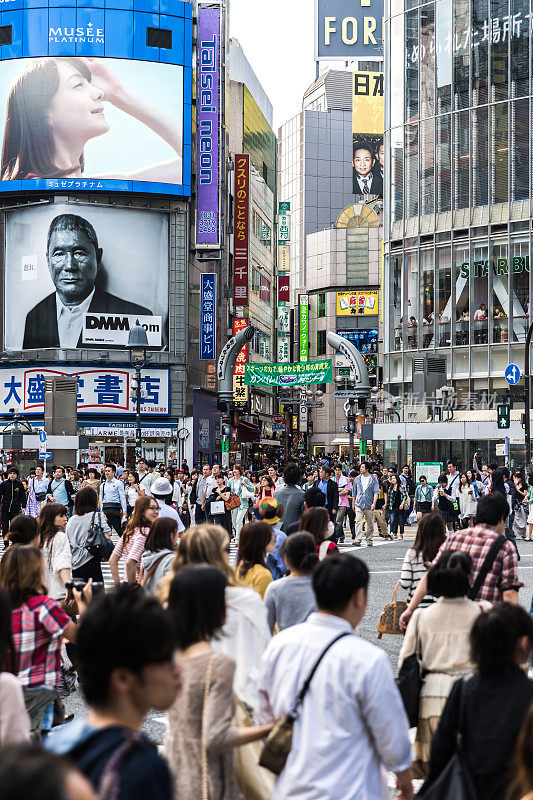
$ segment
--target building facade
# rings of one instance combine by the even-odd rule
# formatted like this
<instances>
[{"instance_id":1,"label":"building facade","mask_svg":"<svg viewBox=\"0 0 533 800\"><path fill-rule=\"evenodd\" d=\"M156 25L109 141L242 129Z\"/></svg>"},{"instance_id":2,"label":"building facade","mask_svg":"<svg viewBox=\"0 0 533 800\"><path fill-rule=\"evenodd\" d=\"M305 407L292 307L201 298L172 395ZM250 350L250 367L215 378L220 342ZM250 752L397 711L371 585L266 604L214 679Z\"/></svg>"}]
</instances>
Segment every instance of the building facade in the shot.
<instances>
[{"instance_id":1,"label":"building facade","mask_svg":"<svg viewBox=\"0 0 533 800\"><path fill-rule=\"evenodd\" d=\"M496 427L496 405L506 399L505 367L511 363L524 367L524 342L530 321L531 273L531 11L529 3L489 4L472 0L448 0L408 5L390 0L386 14L386 81L384 287L384 389L398 401L391 418L402 425L395 430L405 442L403 458L441 461L453 454L468 464L477 449L492 460L503 453L503 432ZM416 413L410 399L414 361L429 354L445 357L447 385L453 388L453 427L427 421L427 403ZM510 455L518 464L524 457L523 434L519 420L524 406L518 398L511 414ZM373 433L393 459L399 456L397 435L391 436L393 425L376 425Z\"/></svg>"}]
</instances>

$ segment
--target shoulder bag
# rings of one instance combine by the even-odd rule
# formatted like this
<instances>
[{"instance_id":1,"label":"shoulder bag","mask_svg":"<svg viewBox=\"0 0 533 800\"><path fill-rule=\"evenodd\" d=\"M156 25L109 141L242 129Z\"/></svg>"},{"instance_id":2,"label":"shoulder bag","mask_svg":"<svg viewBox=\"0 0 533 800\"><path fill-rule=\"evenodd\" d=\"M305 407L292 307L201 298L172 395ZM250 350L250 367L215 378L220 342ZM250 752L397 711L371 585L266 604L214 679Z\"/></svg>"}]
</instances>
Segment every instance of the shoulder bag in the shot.
<instances>
[{"instance_id":1,"label":"shoulder bag","mask_svg":"<svg viewBox=\"0 0 533 800\"><path fill-rule=\"evenodd\" d=\"M426 788L425 783L416 797L426 800L477 800L477 795L474 783L468 767L462 745L465 705L465 682L462 678L461 683L459 721L456 749L455 753L437 779Z\"/></svg>"},{"instance_id":2,"label":"shoulder bag","mask_svg":"<svg viewBox=\"0 0 533 800\"><path fill-rule=\"evenodd\" d=\"M381 639L383 634L403 635L403 631L400 627L399 621L400 617L407 607L407 601L397 601L397 593L400 582L399 580L394 589L390 602L386 604L380 615L377 627L378 635L378 639Z\"/></svg>"},{"instance_id":3,"label":"shoulder bag","mask_svg":"<svg viewBox=\"0 0 533 800\"><path fill-rule=\"evenodd\" d=\"M85 548L92 557L100 561L108 561L114 549L112 541L106 537L102 527L101 515L101 511L95 512L93 514L87 537L85 544ZM98 512L98 521L95 523L95 517Z\"/></svg>"},{"instance_id":4,"label":"shoulder bag","mask_svg":"<svg viewBox=\"0 0 533 800\"><path fill-rule=\"evenodd\" d=\"M35 477L32 482L32 485L34 493L35 498L38 503L42 502L46 499L47 495L46 491L44 492L36 492L35 489Z\"/></svg>"},{"instance_id":5,"label":"shoulder bag","mask_svg":"<svg viewBox=\"0 0 533 800\"><path fill-rule=\"evenodd\" d=\"M415 652L405 658L400 669L397 680L398 687L411 728L418 726L419 716L420 696L424 680L424 675L420 650L420 644L418 632L418 624L419 620L417 617L415 635Z\"/></svg>"},{"instance_id":6,"label":"shoulder bag","mask_svg":"<svg viewBox=\"0 0 533 800\"><path fill-rule=\"evenodd\" d=\"M291 711L281 717L276 721L272 730L265 741L259 764L278 776L284 768L292 746L293 730L295 720L299 709L308 691L312 679L322 660L331 647L340 639L354 634L346 631L334 638L324 649L315 663L296 699Z\"/></svg>"},{"instance_id":7,"label":"shoulder bag","mask_svg":"<svg viewBox=\"0 0 533 800\"><path fill-rule=\"evenodd\" d=\"M491 569L500 550L506 540L505 535L500 535L493 543L490 548L478 574L468 594L469 599L476 600L480 590L482 587L488 574Z\"/></svg>"},{"instance_id":8,"label":"shoulder bag","mask_svg":"<svg viewBox=\"0 0 533 800\"><path fill-rule=\"evenodd\" d=\"M140 587L143 588L149 579L154 573L159 565L168 554L168 552L166 552L157 559L144 576L144 568L142 564L141 566L137 582Z\"/></svg>"}]
</instances>

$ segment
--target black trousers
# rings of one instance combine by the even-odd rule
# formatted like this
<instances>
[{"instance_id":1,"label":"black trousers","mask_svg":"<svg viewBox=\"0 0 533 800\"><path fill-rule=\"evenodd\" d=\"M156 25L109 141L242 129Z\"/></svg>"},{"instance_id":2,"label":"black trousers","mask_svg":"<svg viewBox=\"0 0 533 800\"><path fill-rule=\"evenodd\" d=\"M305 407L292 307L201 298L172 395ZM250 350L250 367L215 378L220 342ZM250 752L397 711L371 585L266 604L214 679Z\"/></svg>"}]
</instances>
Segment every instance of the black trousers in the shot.
<instances>
[{"instance_id":1,"label":"black trousers","mask_svg":"<svg viewBox=\"0 0 533 800\"><path fill-rule=\"evenodd\" d=\"M11 520L13 519L21 513L21 509L14 509L10 510L2 508L0 514L1 529L4 536L7 534Z\"/></svg>"},{"instance_id":2,"label":"black trousers","mask_svg":"<svg viewBox=\"0 0 533 800\"><path fill-rule=\"evenodd\" d=\"M73 569L72 574L74 580L82 580L86 583L91 578L96 582L104 582L100 560L92 558L80 567Z\"/></svg>"},{"instance_id":3,"label":"black trousers","mask_svg":"<svg viewBox=\"0 0 533 800\"><path fill-rule=\"evenodd\" d=\"M202 509L201 504L196 503L195 506L195 524L199 524L205 521L206 519L205 509Z\"/></svg>"},{"instance_id":4,"label":"black trousers","mask_svg":"<svg viewBox=\"0 0 533 800\"><path fill-rule=\"evenodd\" d=\"M108 513L104 512L108 522L109 526L116 531L116 533L120 536L122 531L121 524L121 514L116 514Z\"/></svg>"}]
</instances>

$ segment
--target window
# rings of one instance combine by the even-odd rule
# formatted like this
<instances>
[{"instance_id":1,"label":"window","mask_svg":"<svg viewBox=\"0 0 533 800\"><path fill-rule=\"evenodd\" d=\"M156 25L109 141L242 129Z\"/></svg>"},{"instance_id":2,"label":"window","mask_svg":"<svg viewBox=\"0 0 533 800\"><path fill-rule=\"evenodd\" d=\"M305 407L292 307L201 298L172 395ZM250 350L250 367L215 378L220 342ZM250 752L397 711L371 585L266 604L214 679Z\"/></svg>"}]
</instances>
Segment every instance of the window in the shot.
<instances>
[{"instance_id":1,"label":"window","mask_svg":"<svg viewBox=\"0 0 533 800\"><path fill-rule=\"evenodd\" d=\"M256 330L251 343L251 349L265 359L271 359L271 339L269 335L259 330Z\"/></svg>"},{"instance_id":2,"label":"window","mask_svg":"<svg viewBox=\"0 0 533 800\"><path fill-rule=\"evenodd\" d=\"M0 46L12 44L12 25L6 26L0 26Z\"/></svg>"},{"instance_id":3,"label":"window","mask_svg":"<svg viewBox=\"0 0 533 800\"><path fill-rule=\"evenodd\" d=\"M322 356L326 355L326 330L322 331L317 331L317 356Z\"/></svg>"},{"instance_id":4,"label":"window","mask_svg":"<svg viewBox=\"0 0 533 800\"><path fill-rule=\"evenodd\" d=\"M434 6L430 4L421 7L420 12L420 51L421 55L420 66L420 115L421 119L431 116L435 113L435 50L435 13Z\"/></svg>"},{"instance_id":5,"label":"window","mask_svg":"<svg viewBox=\"0 0 533 800\"><path fill-rule=\"evenodd\" d=\"M481 206L488 204L488 151L487 147L488 135L488 107L487 107L472 110L472 153L473 159L472 172L473 206Z\"/></svg>"},{"instance_id":6,"label":"window","mask_svg":"<svg viewBox=\"0 0 533 800\"><path fill-rule=\"evenodd\" d=\"M508 202L508 169L509 143L508 120L508 102L496 104L490 108L492 117L490 134L491 154L491 185L492 203Z\"/></svg>"},{"instance_id":7,"label":"window","mask_svg":"<svg viewBox=\"0 0 533 800\"><path fill-rule=\"evenodd\" d=\"M488 37L484 37L483 32L484 25L486 26L489 15L488 0L473 0L472 5L472 26L477 46L472 49L472 105L477 106L488 102Z\"/></svg>"},{"instance_id":8,"label":"window","mask_svg":"<svg viewBox=\"0 0 533 800\"><path fill-rule=\"evenodd\" d=\"M162 29L150 27L147 27L146 32L146 42L147 46L168 49L172 49L172 31L167 29Z\"/></svg>"},{"instance_id":9,"label":"window","mask_svg":"<svg viewBox=\"0 0 533 800\"><path fill-rule=\"evenodd\" d=\"M436 208L437 212L445 212L451 210L451 115L448 114L437 118L437 142L436 155L437 159L436 172Z\"/></svg>"},{"instance_id":10,"label":"window","mask_svg":"<svg viewBox=\"0 0 533 800\"><path fill-rule=\"evenodd\" d=\"M418 58L415 54L419 51L418 31L419 33L418 16L418 8L405 14L405 43L406 51L408 55L407 62L404 68L406 77L405 90L405 114L407 123L418 119L419 109L418 86Z\"/></svg>"},{"instance_id":11,"label":"window","mask_svg":"<svg viewBox=\"0 0 533 800\"><path fill-rule=\"evenodd\" d=\"M270 249L271 245L271 237L272 239L271 229L267 222L263 220L263 219L254 209L252 212L252 231L254 235L261 243L266 248Z\"/></svg>"},{"instance_id":12,"label":"window","mask_svg":"<svg viewBox=\"0 0 533 800\"><path fill-rule=\"evenodd\" d=\"M261 288L261 275L258 266L252 263L251 274L251 290L254 294L259 295Z\"/></svg>"},{"instance_id":13,"label":"window","mask_svg":"<svg viewBox=\"0 0 533 800\"><path fill-rule=\"evenodd\" d=\"M368 284L368 227L358 228L347 228L347 247L346 270L347 286L364 286Z\"/></svg>"},{"instance_id":14,"label":"window","mask_svg":"<svg viewBox=\"0 0 533 800\"><path fill-rule=\"evenodd\" d=\"M271 303L271 282L265 277L262 274L260 277L260 290L259 295L261 300L269 304Z\"/></svg>"},{"instance_id":15,"label":"window","mask_svg":"<svg viewBox=\"0 0 533 800\"><path fill-rule=\"evenodd\" d=\"M317 300L317 317L320 318L326 317L326 293L319 293Z\"/></svg>"},{"instance_id":16,"label":"window","mask_svg":"<svg viewBox=\"0 0 533 800\"><path fill-rule=\"evenodd\" d=\"M452 0L440 0L436 3L435 12L436 42L436 79L437 113L450 112L451 110L452 53L451 36L453 22L452 17Z\"/></svg>"}]
</instances>

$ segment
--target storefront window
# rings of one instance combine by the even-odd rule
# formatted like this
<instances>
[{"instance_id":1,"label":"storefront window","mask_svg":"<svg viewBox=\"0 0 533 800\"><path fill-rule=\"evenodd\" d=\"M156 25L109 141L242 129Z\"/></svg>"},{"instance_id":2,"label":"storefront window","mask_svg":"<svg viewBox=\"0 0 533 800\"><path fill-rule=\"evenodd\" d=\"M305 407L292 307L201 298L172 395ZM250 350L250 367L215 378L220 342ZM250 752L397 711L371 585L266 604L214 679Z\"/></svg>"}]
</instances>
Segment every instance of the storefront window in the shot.
<instances>
[{"instance_id":1,"label":"storefront window","mask_svg":"<svg viewBox=\"0 0 533 800\"><path fill-rule=\"evenodd\" d=\"M436 54L436 78L437 114L451 111L452 54L452 0L438 0L435 7L435 18L436 40L435 44Z\"/></svg>"},{"instance_id":2,"label":"storefront window","mask_svg":"<svg viewBox=\"0 0 533 800\"><path fill-rule=\"evenodd\" d=\"M407 310L406 320L407 336L407 346L411 349L418 349L418 341L419 316L417 304L418 294L418 252L409 252L405 254L405 274L407 278L406 285L406 294L404 306Z\"/></svg>"},{"instance_id":3,"label":"storefront window","mask_svg":"<svg viewBox=\"0 0 533 800\"><path fill-rule=\"evenodd\" d=\"M453 115L454 126L454 209L468 208L470 204L469 199L469 177L470 155L469 126L469 111L463 111Z\"/></svg>"},{"instance_id":4,"label":"storefront window","mask_svg":"<svg viewBox=\"0 0 533 800\"><path fill-rule=\"evenodd\" d=\"M420 344L423 349L433 347L435 330L434 315L435 302L434 293L434 250L421 250L420 275L420 303L421 317L420 324L422 324L423 336Z\"/></svg>"},{"instance_id":5,"label":"storefront window","mask_svg":"<svg viewBox=\"0 0 533 800\"><path fill-rule=\"evenodd\" d=\"M422 121L420 124L420 192L421 214L431 214L435 211L434 204L434 164L435 130L434 126L435 122L433 118Z\"/></svg>"},{"instance_id":6,"label":"storefront window","mask_svg":"<svg viewBox=\"0 0 533 800\"><path fill-rule=\"evenodd\" d=\"M451 324L452 308L451 285L451 248L448 246L437 248L437 321L438 326L437 331L437 347L444 347L450 346L451 342Z\"/></svg>"},{"instance_id":7,"label":"storefront window","mask_svg":"<svg viewBox=\"0 0 533 800\"><path fill-rule=\"evenodd\" d=\"M469 294L469 281L464 269L460 267L469 261L469 249L467 245L454 246L453 253L453 260L455 283L454 319L455 323L455 345L467 345L470 340L470 319Z\"/></svg>"},{"instance_id":8,"label":"storefront window","mask_svg":"<svg viewBox=\"0 0 533 800\"><path fill-rule=\"evenodd\" d=\"M484 31L486 27L489 16L489 4L488 0L472 0L472 24L473 34L476 44L472 49L472 106L481 105L488 102L488 36L484 36Z\"/></svg>"},{"instance_id":9,"label":"storefront window","mask_svg":"<svg viewBox=\"0 0 533 800\"><path fill-rule=\"evenodd\" d=\"M391 129L391 174L390 178L391 184L391 204L393 215L393 221L399 221L403 219L403 127Z\"/></svg>"},{"instance_id":10,"label":"storefront window","mask_svg":"<svg viewBox=\"0 0 533 800\"><path fill-rule=\"evenodd\" d=\"M509 31L504 36L504 29L505 19L509 20L508 0L490 0L490 15L492 22L490 57L490 73L492 85L491 100L494 102L508 99L508 57Z\"/></svg>"},{"instance_id":11,"label":"storefront window","mask_svg":"<svg viewBox=\"0 0 533 800\"><path fill-rule=\"evenodd\" d=\"M510 266L510 278L512 287L512 314L513 318L512 327L513 334L512 341L524 343L529 323L528 317L529 307L529 276L530 272L529 243L527 238L511 239Z\"/></svg>"},{"instance_id":12,"label":"storefront window","mask_svg":"<svg viewBox=\"0 0 533 800\"><path fill-rule=\"evenodd\" d=\"M510 56L511 96L520 97L529 94L529 66L530 56L529 23L531 19L530 15L529 4L528 0L510 0L510 20L511 18Z\"/></svg>"},{"instance_id":13,"label":"storefront window","mask_svg":"<svg viewBox=\"0 0 533 800\"><path fill-rule=\"evenodd\" d=\"M508 343L509 321L509 283L508 248L506 239L492 243L490 257L492 276L492 293L491 306L489 310L492 323L488 328L492 343Z\"/></svg>"},{"instance_id":14,"label":"storefront window","mask_svg":"<svg viewBox=\"0 0 533 800\"><path fill-rule=\"evenodd\" d=\"M499 103L491 107L492 122L490 139L491 163L491 191L493 203L503 203L508 201L508 167L509 145L508 116L508 103Z\"/></svg>"},{"instance_id":15,"label":"storefront window","mask_svg":"<svg viewBox=\"0 0 533 800\"><path fill-rule=\"evenodd\" d=\"M446 115L437 118L437 143L436 154L437 158L436 175L436 208L437 212L451 211L451 115Z\"/></svg>"},{"instance_id":16,"label":"storefront window","mask_svg":"<svg viewBox=\"0 0 533 800\"><path fill-rule=\"evenodd\" d=\"M418 124L405 125L405 215L407 219L418 215L418 195L419 191L418 170L418 157L419 153L418 134Z\"/></svg>"},{"instance_id":17,"label":"storefront window","mask_svg":"<svg viewBox=\"0 0 533 800\"><path fill-rule=\"evenodd\" d=\"M473 206L483 206L488 204L488 186L489 182L488 163L488 150L487 146L488 136L488 107L485 107L472 110L472 154L473 158L472 175Z\"/></svg>"},{"instance_id":18,"label":"storefront window","mask_svg":"<svg viewBox=\"0 0 533 800\"><path fill-rule=\"evenodd\" d=\"M489 278L488 249L486 244L473 243L470 262L467 267L471 284L471 288L473 319L473 344L488 344L488 284Z\"/></svg>"},{"instance_id":19,"label":"storefront window","mask_svg":"<svg viewBox=\"0 0 533 800\"><path fill-rule=\"evenodd\" d=\"M405 13L405 49L407 57L405 68L405 114L406 122L411 122L417 120L419 111L418 82L419 48L418 33L418 8Z\"/></svg>"},{"instance_id":20,"label":"storefront window","mask_svg":"<svg viewBox=\"0 0 533 800\"><path fill-rule=\"evenodd\" d=\"M420 12L420 118L425 118L434 115L435 111L435 9L433 3L421 7Z\"/></svg>"},{"instance_id":21,"label":"storefront window","mask_svg":"<svg viewBox=\"0 0 533 800\"><path fill-rule=\"evenodd\" d=\"M525 98L511 103L511 122L510 126L511 156L510 164L511 168L511 201L529 199L529 100Z\"/></svg>"},{"instance_id":22,"label":"storefront window","mask_svg":"<svg viewBox=\"0 0 533 800\"><path fill-rule=\"evenodd\" d=\"M401 289L402 277L402 255L395 255L391 257L390 266L390 307L392 312L391 317L391 333L390 344L391 350L402 350L402 293Z\"/></svg>"},{"instance_id":23,"label":"storefront window","mask_svg":"<svg viewBox=\"0 0 533 800\"><path fill-rule=\"evenodd\" d=\"M469 104L469 69L470 47L468 44L470 33L469 8L469 0L454 0L454 21L455 25L454 38L454 110L468 108Z\"/></svg>"}]
</instances>

